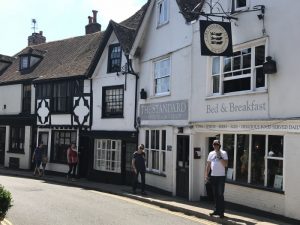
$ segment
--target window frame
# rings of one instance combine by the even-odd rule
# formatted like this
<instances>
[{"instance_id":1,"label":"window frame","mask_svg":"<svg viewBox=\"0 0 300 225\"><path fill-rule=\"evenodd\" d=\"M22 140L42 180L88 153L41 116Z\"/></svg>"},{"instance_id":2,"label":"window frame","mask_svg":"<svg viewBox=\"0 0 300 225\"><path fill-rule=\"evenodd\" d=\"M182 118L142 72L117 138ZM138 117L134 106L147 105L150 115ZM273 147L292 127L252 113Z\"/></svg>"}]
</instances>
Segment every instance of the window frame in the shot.
<instances>
[{"instance_id":1,"label":"window frame","mask_svg":"<svg viewBox=\"0 0 300 225\"><path fill-rule=\"evenodd\" d=\"M171 91L171 82L172 68L171 64L172 65L171 57L169 56L165 56L167 57L164 57L157 59L153 61L153 90L154 96L160 96L169 95ZM168 60L169 62L169 73L159 76L161 77L156 77L156 65L163 62ZM157 87L157 80L161 80L164 79L168 79L168 89L167 91L157 92L158 88Z\"/></svg>"},{"instance_id":2,"label":"window frame","mask_svg":"<svg viewBox=\"0 0 300 225\"><path fill-rule=\"evenodd\" d=\"M114 86L108 86L102 87L102 118L123 118L124 116L124 104L125 98L124 93L125 95L124 89L124 85L118 85ZM120 100L117 102L121 103L117 106L120 106L121 109L119 111L115 112L108 112L107 109L107 103L111 103L112 104L117 101L106 102L106 98L107 96L106 91L110 91L109 90L113 91L120 90L121 94L120 93L119 98L122 98L120 102Z\"/></svg>"},{"instance_id":3,"label":"window frame","mask_svg":"<svg viewBox=\"0 0 300 225\"><path fill-rule=\"evenodd\" d=\"M246 49L251 48L251 63L249 68L250 72L245 74L237 75L225 78L223 74L230 72L230 71L224 72L224 60L230 57L232 62L233 57L215 56L209 57L208 64L208 71L209 71L207 80L208 82L207 96L210 97L225 96L245 94L249 93L262 92L266 91L268 88L268 78L267 74L264 74L264 83L265 83L263 87L256 87L257 69L262 69L262 65L255 66L256 53L255 49L260 46L264 45L264 51L265 55L264 62L267 55L268 49L268 38L263 38L255 40L249 42L233 46L233 52L240 52ZM248 90L233 91L224 93L224 81L244 79L242 78L250 78L250 89ZM214 59L216 59L219 58L219 63L218 72L213 74L213 67ZM220 77L217 81L218 85L218 92L214 92L214 77ZM247 70L244 68L239 68L240 71ZM232 69L231 71L233 74L237 70Z\"/></svg>"},{"instance_id":4,"label":"window frame","mask_svg":"<svg viewBox=\"0 0 300 225\"><path fill-rule=\"evenodd\" d=\"M31 84L23 84L23 88L22 103L22 113L31 114L31 93L32 91ZM29 88L27 91L28 86ZM28 93L28 97L27 95Z\"/></svg>"},{"instance_id":5,"label":"window frame","mask_svg":"<svg viewBox=\"0 0 300 225\"><path fill-rule=\"evenodd\" d=\"M31 54L21 54L23 55L19 55L20 60L19 61L19 69L20 71L24 71L29 70L33 68L41 61L42 57L37 55ZM26 58L27 60L26 66L24 63L23 63Z\"/></svg>"},{"instance_id":6,"label":"window frame","mask_svg":"<svg viewBox=\"0 0 300 225\"><path fill-rule=\"evenodd\" d=\"M169 0L159 0L157 3L157 28L161 27L168 23L169 21L169 16L170 12L169 7L170 7ZM166 15L164 15L164 19L165 20L161 21L161 13L160 9L162 6L162 11L166 12Z\"/></svg>"},{"instance_id":7,"label":"window frame","mask_svg":"<svg viewBox=\"0 0 300 225\"><path fill-rule=\"evenodd\" d=\"M122 140L116 139L96 139L95 141L93 169L99 171L109 172L114 173L122 173L121 169L122 145ZM112 159L113 151L115 156L115 160ZM110 168L113 168L112 164L116 165L114 170ZM115 148L113 148L113 143L115 143ZM100 165L102 161L103 165ZM109 144L110 142L110 146L108 146Z\"/></svg>"},{"instance_id":8,"label":"window frame","mask_svg":"<svg viewBox=\"0 0 300 225\"><path fill-rule=\"evenodd\" d=\"M77 131L75 130L52 130L52 135L51 133L52 138L51 143L52 141L51 147L51 151L50 158L52 163L67 164L67 150L69 146L73 143L77 143ZM55 144L56 138L56 134L58 134L58 149L56 146L56 142ZM56 155L60 155L59 154L63 155L57 159ZM57 151L64 151L61 153L62 152L56 153L56 151ZM61 143L62 139L64 143ZM65 135L68 134L70 135Z\"/></svg>"},{"instance_id":9,"label":"window frame","mask_svg":"<svg viewBox=\"0 0 300 225\"><path fill-rule=\"evenodd\" d=\"M146 163L146 167L147 171L149 171L153 172L157 174L166 174L166 167L167 141L167 130L165 129L149 129L145 130L145 143ZM155 143L152 143L153 139L151 136L154 131L155 135ZM153 168L153 160L157 160L159 161L155 162L158 167ZM158 140L156 135L156 134L158 134ZM155 151L155 155L153 154Z\"/></svg>"},{"instance_id":10,"label":"window frame","mask_svg":"<svg viewBox=\"0 0 300 225\"><path fill-rule=\"evenodd\" d=\"M242 7L237 7L238 4L237 4L239 0L232 0L232 11L233 13L249 9L249 0L246 0L246 5Z\"/></svg>"},{"instance_id":11,"label":"window frame","mask_svg":"<svg viewBox=\"0 0 300 225\"><path fill-rule=\"evenodd\" d=\"M251 134L247 133L236 133L234 132L230 133L224 133L220 135L221 144L224 149L228 155L228 150L224 145L224 135L234 135L233 152L234 159L229 158L228 164L232 161L233 168L227 168L232 170L232 179L229 179L227 173L227 181L234 184L241 185L247 185L250 187L258 188L262 188L270 191L279 192L284 192L285 188L284 185L285 171L284 173L285 156L284 152L285 148L284 144L285 142L285 136L282 134L267 134L255 133ZM252 166L253 158L252 160L253 138L255 136L264 136L265 145L263 150L264 152L263 158L264 168L263 172L264 179L262 184L253 183L252 178ZM248 135L248 147L247 170L247 178L245 181L237 180L237 160L239 160L237 154L237 135ZM269 177L268 176L269 172L268 165L268 160L278 160L282 161L282 189L278 189L274 188L274 184L269 187L268 182ZM267 156L270 148L269 137L271 136L277 136L282 138L282 148L283 153L281 157L273 157Z\"/></svg>"},{"instance_id":12,"label":"window frame","mask_svg":"<svg viewBox=\"0 0 300 225\"><path fill-rule=\"evenodd\" d=\"M24 149L25 141L25 126L10 126L10 131L9 152L17 153L19 154L23 154L25 153ZM13 138L13 129L15 129L15 135L17 132L17 136ZM14 147L12 147L13 145L14 143Z\"/></svg>"},{"instance_id":13,"label":"window frame","mask_svg":"<svg viewBox=\"0 0 300 225\"><path fill-rule=\"evenodd\" d=\"M122 49L120 43L117 43L109 45L108 54L108 58L107 73L114 73L119 72L121 71L122 59ZM116 57L112 58L112 53L114 49L114 48L118 48L121 50L117 52L119 54L118 57ZM112 65L112 61L115 60L119 61L118 66L120 68L113 68ZM116 65L115 63L114 65Z\"/></svg>"}]
</instances>

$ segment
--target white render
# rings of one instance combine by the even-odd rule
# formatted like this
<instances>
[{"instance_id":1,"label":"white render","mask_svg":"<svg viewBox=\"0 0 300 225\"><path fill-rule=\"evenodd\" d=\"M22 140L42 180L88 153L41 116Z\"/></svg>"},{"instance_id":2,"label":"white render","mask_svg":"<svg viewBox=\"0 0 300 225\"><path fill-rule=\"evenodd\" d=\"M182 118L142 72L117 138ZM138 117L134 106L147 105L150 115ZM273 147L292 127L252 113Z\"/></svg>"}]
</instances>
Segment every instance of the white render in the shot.
<instances>
[{"instance_id":1,"label":"white render","mask_svg":"<svg viewBox=\"0 0 300 225\"><path fill-rule=\"evenodd\" d=\"M20 84L16 84L14 85L0 86L0 94L1 92L0 99L0 115L12 115L20 113L22 110L22 97L21 99L22 93L22 87L24 87Z\"/></svg>"}]
</instances>

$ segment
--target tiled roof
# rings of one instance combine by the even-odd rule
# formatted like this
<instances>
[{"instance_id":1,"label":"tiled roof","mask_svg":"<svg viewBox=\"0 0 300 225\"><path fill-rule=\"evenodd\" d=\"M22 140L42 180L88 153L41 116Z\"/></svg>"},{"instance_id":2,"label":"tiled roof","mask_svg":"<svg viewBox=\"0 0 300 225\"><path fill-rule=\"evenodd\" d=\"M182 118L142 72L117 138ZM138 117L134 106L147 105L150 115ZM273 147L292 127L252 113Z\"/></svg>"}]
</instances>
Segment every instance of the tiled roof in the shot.
<instances>
[{"instance_id":1,"label":"tiled roof","mask_svg":"<svg viewBox=\"0 0 300 225\"><path fill-rule=\"evenodd\" d=\"M13 57L12 57L0 54L0 61L8 62L12 62L16 59Z\"/></svg>"},{"instance_id":2,"label":"tiled roof","mask_svg":"<svg viewBox=\"0 0 300 225\"><path fill-rule=\"evenodd\" d=\"M103 32L97 32L95 33L86 35L52 42L45 43L28 47L19 52L16 56L24 54L33 54L42 56L43 58L36 68L32 71L26 74L22 74L19 70L19 58L13 62L11 66L0 76L0 83L6 83L29 80L40 80L57 79L69 77L82 76L86 75L88 71L91 62L94 57L103 36Z\"/></svg>"},{"instance_id":3,"label":"tiled roof","mask_svg":"<svg viewBox=\"0 0 300 225\"><path fill-rule=\"evenodd\" d=\"M206 0L176 0L178 5L180 9L180 11L183 15L187 22L192 22L190 21L196 20L199 18L199 14L197 13L192 13L195 12L201 12L203 5L205 1Z\"/></svg>"}]
</instances>

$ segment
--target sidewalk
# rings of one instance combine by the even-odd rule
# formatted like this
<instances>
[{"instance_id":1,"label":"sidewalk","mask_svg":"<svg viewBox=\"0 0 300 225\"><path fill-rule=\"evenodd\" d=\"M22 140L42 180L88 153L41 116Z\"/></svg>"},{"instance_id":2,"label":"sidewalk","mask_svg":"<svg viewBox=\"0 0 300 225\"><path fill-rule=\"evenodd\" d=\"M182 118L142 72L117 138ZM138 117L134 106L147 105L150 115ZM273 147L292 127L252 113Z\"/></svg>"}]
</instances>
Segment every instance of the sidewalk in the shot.
<instances>
[{"instance_id":1,"label":"sidewalk","mask_svg":"<svg viewBox=\"0 0 300 225\"><path fill-rule=\"evenodd\" d=\"M190 202L181 198L157 194L157 193L148 192L147 196L137 195L131 194L131 187L123 185L117 185L95 182L84 179L79 179L74 182L65 179L65 177L53 175L47 175L42 178L33 177L31 171L15 170L4 168L0 168L0 175L12 176L43 180L46 182L78 187L86 189L109 193L134 199L147 203L159 206L173 211L182 212L182 213L215 222L221 224L237 224L241 225L245 224L249 225L260 224L267 225L278 224L282 225L297 224L290 222L282 221L273 218L269 218L247 213L234 210L227 207L224 220L217 217L210 217L209 214L213 208L213 204L205 201L197 202Z\"/></svg>"}]
</instances>

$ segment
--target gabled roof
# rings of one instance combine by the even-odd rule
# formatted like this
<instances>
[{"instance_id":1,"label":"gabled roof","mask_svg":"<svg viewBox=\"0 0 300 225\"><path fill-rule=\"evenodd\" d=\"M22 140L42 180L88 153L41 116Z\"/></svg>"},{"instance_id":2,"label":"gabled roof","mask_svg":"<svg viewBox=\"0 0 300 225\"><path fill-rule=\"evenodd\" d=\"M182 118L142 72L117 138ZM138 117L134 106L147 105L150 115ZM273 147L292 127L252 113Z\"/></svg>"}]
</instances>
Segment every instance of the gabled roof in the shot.
<instances>
[{"instance_id":1,"label":"gabled roof","mask_svg":"<svg viewBox=\"0 0 300 225\"><path fill-rule=\"evenodd\" d=\"M203 6L205 2L205 0L176 0L177 3L180 9L180 13L182 13L187 22L190 22L199 18L199 13L202 9Z\"/></svg>"},{"instance_id":2,"label":"gabled roof","mask_svg":"<svg viewBox=\"0 0 300 225\"><path fill-rule=\"evenodd\" d=\"M103 32L97 32L92 34L56 41L41 44L27 47L15 55L17 56L27 54L40 55L42 59L38 66L32 71L26 74L22 74L19 69L19 58L13 61L12 65L0 76L0 84L7 83L14 83L22 81L31 80L39 81L53 79L58 79L82 76L86 76L91 63L95 55L103 36Z\"/></svg>"},{"instance_id":3,"label":"gabled roof","mask_svg":"<svg viewBox=\"0 0 300 225\"><path fill-rule=\"evenodd\" d=\"M12 63L15 59L16 58L12 57L0 54L0 61L8 62Z\"/></svg>"},{"instance_id":4,"label":"gabled roof","mask_svg":"<svg viewBox=\"0 0 300 225\"><path fill-rule=\"evenodd\" d=\"M137 32L142 22L150 2L150 0L147 3L142 6L140 10L139 10L133 15L120 23L117 23L111 20L108 25L107 29L106 30L97 55L94 60L94 62L90 70L89 74L91 77L96 67L96 62L98 62L103 52L112 33L114 31L125 54L129 54Z\"/></svg>"}]
</instances>

